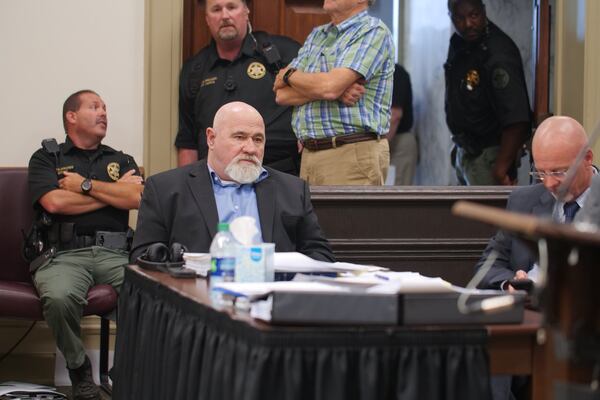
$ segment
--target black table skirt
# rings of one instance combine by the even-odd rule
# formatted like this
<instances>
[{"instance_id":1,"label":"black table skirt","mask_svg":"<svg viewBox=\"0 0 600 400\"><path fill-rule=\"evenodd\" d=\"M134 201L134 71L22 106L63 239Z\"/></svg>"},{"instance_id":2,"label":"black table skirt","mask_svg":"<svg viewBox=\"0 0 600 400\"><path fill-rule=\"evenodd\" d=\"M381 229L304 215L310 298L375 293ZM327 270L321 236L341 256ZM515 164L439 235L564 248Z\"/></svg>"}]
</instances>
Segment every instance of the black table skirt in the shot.
<instances>
[{"instance_id":1,"label":"black table skirt","mask_svg":"<svg viewBox=\"0 0 600 400\"><path fill-rule=\"evenodd\" d=\"M375 399L490 399L488 355L486 349L487 333L483 330L438 330L365 327L276 327L258 328L179 295L168 288L127 269L125 281L120 294L114 375L113 400L216 399L257 400L280 399L288 400Z\"/></svg>"}]
</instances>

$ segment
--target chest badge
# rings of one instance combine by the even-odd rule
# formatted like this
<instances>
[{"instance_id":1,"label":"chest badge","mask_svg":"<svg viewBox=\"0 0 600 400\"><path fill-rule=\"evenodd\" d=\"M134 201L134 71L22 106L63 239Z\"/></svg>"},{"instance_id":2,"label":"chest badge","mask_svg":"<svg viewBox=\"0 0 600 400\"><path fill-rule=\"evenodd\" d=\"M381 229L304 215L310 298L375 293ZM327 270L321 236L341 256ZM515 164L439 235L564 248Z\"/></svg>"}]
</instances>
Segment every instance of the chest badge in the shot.
<instances>
[{"instance_id":1,"label":"chest badge","mask_svg":"<svg viewBox=\"0 0 600 400\"><path fill-rule=\"evenodd\" d=\"M107 172L109 176L113 181L117 181L120 177L120 166L117 162L112 162L107 165Z\"/></svg>"},{"instance_id":2,"label":"chest badge","mask_svg":"<svg viewBox=\"0 0 600 400\"><path fill-rule=\"evenodd\" d=\"M264 77L266 73L266 69L264 65L262 63L258 62L252 62L248 67L247 72L248 76L253 79L260 79Z\"/></svg>"},{"instance_id":3,"label":"chest badge","mask_svg":"<svg viewBox=\"0 0 600 400\"><path fill-rule=\"evenodd\" d=\"M480 76L478 71L476 70L469 70L466 75L465 78L465 83L466 89L470 91L474 90L478 85L479 87L480 80Z\"/></svg>"}]
</instances>

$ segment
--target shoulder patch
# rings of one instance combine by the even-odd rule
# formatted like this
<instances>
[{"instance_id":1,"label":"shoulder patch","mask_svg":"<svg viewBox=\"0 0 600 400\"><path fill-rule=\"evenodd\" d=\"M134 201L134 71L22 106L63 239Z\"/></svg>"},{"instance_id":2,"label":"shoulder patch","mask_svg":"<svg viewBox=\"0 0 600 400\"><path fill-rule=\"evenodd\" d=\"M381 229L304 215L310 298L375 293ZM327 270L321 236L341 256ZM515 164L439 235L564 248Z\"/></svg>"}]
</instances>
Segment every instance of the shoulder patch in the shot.
<instances>
[{"instance_id":1,"label":"shoulder patch","mask_svg":"<svg viewBox=\"0 0 600 400\"><path fill-rule=\"evenodd\" d=\"M508 84L510 80L510 76L506 70L502 68L495 68L492 73L492 84L495 89L505 89Z\"/></svg>"}]
</instances>

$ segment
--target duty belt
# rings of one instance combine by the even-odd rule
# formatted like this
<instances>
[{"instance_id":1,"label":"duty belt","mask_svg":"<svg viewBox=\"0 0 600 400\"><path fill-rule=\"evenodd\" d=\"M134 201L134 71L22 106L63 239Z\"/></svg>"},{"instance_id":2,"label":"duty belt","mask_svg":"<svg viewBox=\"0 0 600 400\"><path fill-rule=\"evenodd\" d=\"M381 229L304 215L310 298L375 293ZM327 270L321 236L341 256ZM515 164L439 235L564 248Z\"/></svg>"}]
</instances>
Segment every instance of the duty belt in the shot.
<instances>
[{"instance_id":1,"label":"duty belt","mask_svg":"<svg viewBox=\"0 0 600 400\"><path fill-rule=\"evenodd\" d=\"M385 135L380 135L370 132L368 133L357 133L345 135L340 135L332 137L317 139L303 139L303 146L312 151L325 150L338 147L347 144L360 142L374 140L380 140L381 138L385 138Z\"/></svg>"},{"instance_id":2,"label":"duty belt","mask_svg":"<svg viewBox=\"0 0 600 400\"><path fill-rule=\"evenodd\" d=\"M74 240L69 243L60 243L57 247L57 251L77 249L93 246L99 246L114 250L120 250L129 251L129 241L126 232L97 231L96 233L91 235L81 234L75 235Z\"/></svg>"}]
</instances>

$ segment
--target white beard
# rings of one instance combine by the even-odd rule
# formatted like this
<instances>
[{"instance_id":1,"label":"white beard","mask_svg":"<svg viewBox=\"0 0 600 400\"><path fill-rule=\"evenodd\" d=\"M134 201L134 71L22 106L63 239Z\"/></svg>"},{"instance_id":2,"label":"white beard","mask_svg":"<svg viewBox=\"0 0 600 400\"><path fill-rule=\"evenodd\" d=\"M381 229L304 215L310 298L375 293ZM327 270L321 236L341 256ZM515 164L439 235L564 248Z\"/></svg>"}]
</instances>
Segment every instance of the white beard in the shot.
<instances>
[{"instance_id":1,"label":"white beard","mask_svg":"<svg viewBox=\"0 0 600 400\"><path fill-rule=\"evenodd\" d=\"M242 156L238 156L229 163L225 169L225 173L234 181L241 184L246 184L254 182L260 175L261 171L261 162L255 157ZM256 164L239 163L244 159L250 159Z\"/></svg>"}]
</instances>

